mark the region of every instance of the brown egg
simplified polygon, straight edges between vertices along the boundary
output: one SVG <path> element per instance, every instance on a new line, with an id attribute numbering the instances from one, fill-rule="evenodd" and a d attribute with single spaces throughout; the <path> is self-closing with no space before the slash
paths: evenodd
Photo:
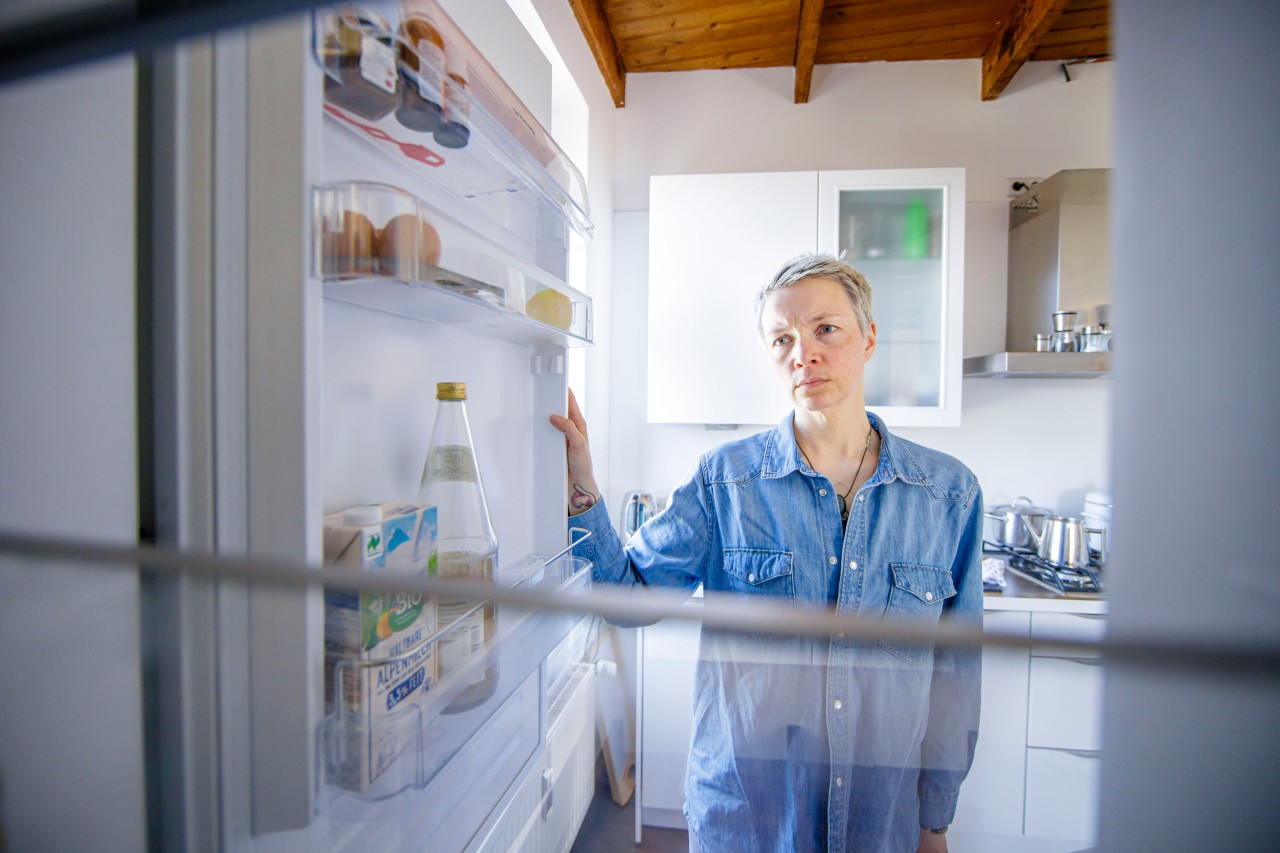
<path id="1" fill-rule="evenodd" d="M 434 266 L 439 264 L 441 257 L 441 240 L 436 228 L 415 214 L 401 214 L 390 219 L 382 230 L 380 237 L 379 272 L 383 275 L 404 280 L 421 280 L 429 274 L 422 267 L 423 263 Z"/>
<path id="2" fill-rule="evenodd" d="M 342 226 L 340 231 L 333 230 L 326 225 L 322 238 L 323 273 L 325 277 L 354 278 L 377 274 L 376 230 L 370 220 L 359 212 L 344 210 L 342 216 Z"/>

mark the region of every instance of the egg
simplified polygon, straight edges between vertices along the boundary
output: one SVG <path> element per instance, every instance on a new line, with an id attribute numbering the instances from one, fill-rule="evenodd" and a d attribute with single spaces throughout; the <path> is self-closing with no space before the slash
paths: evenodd
<path id="1" fill-rule="evenodd" d="M 427 271 L 422 268 L 423 263 L 434 266 L 440 263 L 442 248 L 440 237 L 436 228 L 416 214 L 408 213 L 392 217 L 382 229 L 379 240 L 379 255 L 378 270 L 383 275 L 403 280 L 420 280 L 427 277 Z"/>
<path id="2" fill-rule="evenodd" d="M 364 215 L 352 210 L 343 210 L 340 230 L 333 229 L 331 220 L 323 230 L 322 239 L 322 272 L 325 277 L 354 278 L 377 274 L 376 230 L 371 221 Z"/>

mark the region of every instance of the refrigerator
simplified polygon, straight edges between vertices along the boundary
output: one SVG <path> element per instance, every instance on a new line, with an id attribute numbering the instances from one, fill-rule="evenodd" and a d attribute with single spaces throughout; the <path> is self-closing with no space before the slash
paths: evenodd
<path id="1" fill-rule="evenodd" d="M 505 2 L 452 3 L 406 0 L 311 12 L 183 43 L 150 58 L 69 72 L 60 104 L 84 111 L 98 103 L 103 121 L 49 120 L 86 150 L 102 138 L 122 186 L 95 186 L 92 165 L 63 177 L 82 186 L 77 205 L 119 224 L 125 253 L 73 271 L 103 305 L 68 294 L 61 336 L 85 338 L 50 371 L 55 379 L 79 371 L 88 390 L 108 379 L 108 404 L 80 399 L 66 448 L 83 440 L 111 464 L 64 474 L 36 502 L 52 506 L 83 478 L 106 520 L 96 525 L 40 524 L 16 511 L 23 481 L 5 487 L 5 529 L 129 544 L 135 527 L 162 548 L 293 566 L 321 565 L 324 516 L 356 505 L 415 501 L 436 407 L 436 382 L 466 382 L 473 442 L 499 544 L 497 584 L 576 595 L 589 585 L 590 567 L 568 553 L 563 441 L 546 416 L 564 411 L 569 353 L 592 344 L 591 299 L 567 283 L 569 251 L 591 237 L 583 177 L 543 128 L 551 71 Z M 98 800 L 112 830 L 96 839 L 122 849 L 257 850 L 568 850 L 594 789 L 595 727 L 594 669 L 587 661 L 595 623 L 579 614 L 498 608 L 496 636 L 484 651 L 499 673 L 494 693 L 476 707 L 446 714 L 454 684 L 432 682 L 377 777 L 355 784 L 342 772 L 351 752 L 386 741 L 352 724 L 325 684 L 325 598 L 321 588 L 83 564 L 71 580 L 40 564 L 40 584 L 81 590 L 74 612 L 93 616 L 89 654 L 56 646 L 49 655 L 78 675 L 98 669 L 98 702 L 61 706 L 50 723 L 6 712 L 0 754 L 2 825 L 15 845 L 39 837 L 39 822 L 56 849 L 84 838 L 56 817 Z M 370 85 L 399 102 L 410 83 L 418 96 L 452 97 L 465 140 L 408 128 L 391 109 L 341 99 L 345 89 Z M 404 74 L 399 25 L 411 13 L 429 15 L 446 39 L 451 95 Z M 393 216 L 431 224 L 437 244 L 412 229 L 396 251 L 345 252 L 341 225 L 349 212 L 361 212 L 380 236 Z M 15 650 L 3 659 L 14 692 L 57 681 Z M 35 732 L 44 739 L 49 769 L 33 772 L 28 813 L 23 772 L 37 757 L 12 758 Z M 32 567 L 5 560 L 6 587 L 21 592 Z M 129 242 L 133 212 L 116 204 L 131 194 L 138 205 L 139 241 Z M 11 650 L 34 616 L 5 629 Z M 6 458 L 18 457 L 28 445 L 6 437 Z M 27 387 L 6 379 L 6 398 Z M 77 329 L 101 327 L 101 342 Z M 373 56 L 344 66 L 353 51 Z"/>

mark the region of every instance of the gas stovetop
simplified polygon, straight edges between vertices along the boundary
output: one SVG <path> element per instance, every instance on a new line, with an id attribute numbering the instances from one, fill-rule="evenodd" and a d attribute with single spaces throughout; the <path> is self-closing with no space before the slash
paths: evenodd
<path id="1" fill-rule="evenodd" d="M 1012 547 L 984 541 L 984 554 L 1000 554 L 1005 558 L 1008 570 L 1030 582 L 1058 594 L 1100 595 L 1104 588 L 1100 573 L 1103 567 L 1099 561 L 1100 555 L 1098 551 L 1090 549 L 1090 563 L 1088 567 L 1070 568 L 1053 564 L 1037 556 L 1034 550 Z"/>

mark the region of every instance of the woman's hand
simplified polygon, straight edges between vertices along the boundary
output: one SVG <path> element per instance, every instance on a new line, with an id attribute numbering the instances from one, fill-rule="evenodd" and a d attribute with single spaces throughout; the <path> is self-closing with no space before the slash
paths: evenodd
<path id="1" fill-rule="evenodd" d="M 934 833 L 927 829 L 922 827 L 920 831 L 920 837 L 917 853 L 947 853 L 946 835 Z"/>
<path id="2" fill-rule="evenodd" d="M 554 413 L 549 418 L 550 424 L 565 435 L 567 456 L 567 480 L 569 493 L 568 510 L 570 516 L 578 515 L 588 509 L 600 500 L 600 491 L 593 474 L 593 467 L 587 435 L 587 425 L 571 389 L 568 393 L 568 418 Z"/>

